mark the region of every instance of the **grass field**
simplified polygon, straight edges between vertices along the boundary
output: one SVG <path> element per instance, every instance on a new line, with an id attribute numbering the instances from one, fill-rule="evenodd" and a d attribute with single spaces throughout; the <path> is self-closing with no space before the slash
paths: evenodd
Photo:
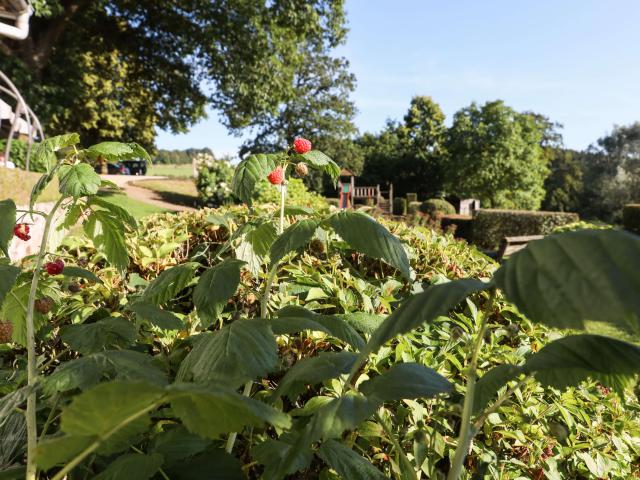
<path id="1" fill-rule="evenodd" d="M 163 213 L 169 211 L 165 209 L 133 199 L 122 193 L 115 193 L 107 191 L 103 191 L 98 194 L 106 200 L 127 210 L 134 218 L 139 219 L 146 216 L 157 213 Z"/>
<path id="2" fill-rule="evenodd" d="M 147 175 L 152 175 L 173 177 L 180 178 L 193 178 L 192 164 L 171 165 L 163 164 L 158 164 L 156 165 L 150 165 L 147 172 Z"/>
<path id="3" fill-rule="evenodd" d="M 179 179 L 175 178 L 164 180 L 144 180 L 133 182 L 132 185 L 154 191 L 161 197 L 163 201 L 178 205 L 194 206 L 198 198 L 198 193 L 193 179 Z"/>
<path id="4" fill-rule="evenodd" d="M 33 186 L 42 175 L 42 173 L 28 172 L 17 169 L 11 169 L 0 167 L 0 199 L 12 198 L 18 206 L 28 204 L 31 191 Z M 37 200 L 40 202 L 48 202 L 57 200 L 59 196 L 57 178 L 54 178 Z"/>

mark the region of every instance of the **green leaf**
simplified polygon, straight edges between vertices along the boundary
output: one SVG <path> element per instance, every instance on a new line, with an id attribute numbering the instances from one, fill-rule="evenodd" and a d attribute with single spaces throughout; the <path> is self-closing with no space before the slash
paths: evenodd
<path id="1" fill-rule="evenodd" d="M 99 176 L 95 171 L 93 167 L 87 164 L 82 163 L 73 165 L 63 165 L 58 169 L 59 185 L 59 190 L 61 194 L 75 198 L 96 194 L 100 188 L 101 180 Z"/>
<path id="2" fill-rule="evenodd" d="M 572 329 L 584 329 L 587 320 L 611 323 L 622 329 L 634 332 L 640 332 L 640 252 L 640 237 L 620 230 L 583 230 L 553 235 L 530 244 L 524 249 L 510 257 L 495 274 L 494 281 L 512 303 L 531 320 L 554 327 Z"/>
<path id="3" fill-rule="evenodd" d="M 314 210 L 311 208 L 303 206 L 285 206 L 284 212 L 286 216 L 312 215 L 314 214 Z"/>
<path id="4" fill-rule="evenodd" d="M 505 364 L 499 365 L 490 370 L 486 373 L 477 381 L 475 389 L 474 398 L 473 413 L 476 414 L 481 412 L 500 389 L 510 381 L 517 377 L 522 372 L 520 367 L 512 365 Z"/>
<path id="5" fill-rule="evenodd" d="M 127 144 L 131 149 L 133 153 L 131 159 L 141 159 L 147 162 L 147 163 L 151 163 L 152 161 L 151 157 L 147 151 L 140 145 L 137 143 L 133 142 Z"/>
<path id="6" fill-rule="evenodd" d="M 140 318 L 163 330 L 180 330 L 184 329 L 184 323 L 175 315 L 171 312 L 160 308 L 150 303 L 144 302 L 137 302 L 131 305 L 130 304 L 130 309 Z"/>
<path id="7" fill-rule="evenodd" d="M 0 250 L 4 253 L 7 258 L 9 258 L 9 254 L 8 250 L 9 244 L 14 235 L 13 230 L 16 223 L 16 206 L 13 200 L 7 199 L 0 201 Z"/>
<path id="8" fill-rule="evenodd" d="M 136 159 L 140 158 L 150 162 L 150 158 L 148 154 L 141 146 L 136 143 L 125 143 L 109 141 L 96 144 L 90 147 L 85 151 L 93 158 L 103 157 L 110 161 L 117 161 L 129 159 Z"/>
<path id="9" fill-rule="evenodd" d="M 129 262 L 129 258 L 124 235 L 124 224 L 119 220 L 111 216 L 106 211 L 93 211 L 84 225 L 84 230 L 87 235 L 93 242 L 97 250 L 104 254 L 108 262 L 116 268 L 121 273 L 125 271 Z"/>
<path id="10" fill-rule="evenodd" d="M 167 476 L 172 480 L 210 480 L 213 478 L 221 480 L 245 480 L 240 461 L 233 456 L 228 454 L 221 449 L 215 449 L 187 459 L 174 467 L 166 469 Z M 215 472 L 215 477 L 212 477 L 212 472 Z"/>
<path id="11" fill-rule="evenodd" d="M 278 480 L 285 475 L 291 475 L 301 470 L 305 470 L 310 465 L 314 455 L 312 450 L 306 445 L 301 445 L 300 439 L 301 435 L 299 431 L 292 431 L 281 435 L 278 440 L 272 439 L 268 439 L 252 448 L 252 456 L 260 463 L 266 467 L 263 474 L 264 480 Z"/>
<path id="12" fill-rule="evenodd" d="M 306 438 L 312 442 L 318 440 L 325 440 L 340 437 L 346 430 L 352 430 L 374 413 L 378 405 L 362 395 L 355 393 L 347 393 L 346 395 L 336 398 L 321 406 L 311 418 L 306 429 Z"/>
<path id="13" fill-rule="evenodd" d="M 275 370 L 278 364 L 277 345 L 272 331 L 267 320 L 259 319 L 237 320 L 213 334 L 205 333 L 181 364 L 177 378 L 182 381 L 192 379 L 197 382 L 223 382 L 235 386 L 254 378 L 265 375 Z"/>
<path id="14" fill-rule="evenodd" d="M 93 435 L 86 436 L 68 435 L 60 435 L 62 436 L 48 437 L 38 442 L 36 454 L 36 464 L 43 470 L 47 470 L 55 466 L 66 463 L 97 440 L 97 436 Z"/>
<path id="15" fill-rule="evenodd" d="M 354 249 L 371 257 L 382 259 L 399 270 L 409 280 L 411 275 L 409 261 L 402 243 L 383 226 L 367 215 L 360 212 L 343 211 L 328 217 L 327 222 L 341 238 Z"/>
<path id="16" fill-rule="evenodd" d="M 127 479 L 146 480 L 151 478 L 161 467 L 163 463 L 163 457 L 159 454 L 152 454 L 130 453 L 121 455 L 104 470 L 94 477 L 95 480 L 123 480 Z"/>
<path id="17" fill-rule="evenodd" d="M 83 354 L 88 354 L 100 351 L 115 346 L 123 347 L 133 344 L 136 338 L 137 330 L 136 325 L 121 317 L 112 317 L 92 323 L 85 324 L 67 325 L 60 328 L 60 338 L 74 350 Z"/>
<path id="18" fill-rule="evenodd" d="M 330 175 L 331 179 L 335 182 L 339 177 L 341 169 L 332 159 L 321 151 L 317 150 L 313 150 L 297 156 L 303 158 L 303 161 L 314 167 L 319 168 L 323 170 Z"/>
<path id="19" fill-rule="evenodd" d="M 32 189 L 30 197 L 30 209 L 33 209 L 35 203 L 40 195 L 54 177 L 61 165 L 63 160 L 58 161 L 55 152 L 63 148 L 78 144 L 80 140 L 78 134 L 75 133 L 71 134 L 66 134 L 54 137 L 50 137 L 37 144 L 33 152 L 33 158 L 32 162 L 46 165 L 47 171 L 42 177 L 40 177 Z"/>
<path id="20" fill-rule="evenodd" d="M 235 293 L 240 282 L 240 274 L 241 268 L 246 262 L 234 259 L 227 259 L 207 270 L 202 274 L 193 293 L 193 301 L 199 317 L 201 318 L 203 327 L 209 327 L 217 318 L 223 310 L 228 301 Z"/>
<path id="21" fill-rule="evenodd" d="M 370 461 L 338 441 L 331 440 L 322 443 L 318 452 L 318 456 L 330 467 L 336 471 L 342 478 L 352 480 L 383 480 L 387 477 L 372 465 Z"/>
<path id="22" fill-rule="evenodd" d="M 269 323 L 274 333 L 278 335 L 296 333 L 303 330 L 319 331 L 324 332 L 349 344 L 360 351 L 364 346 L 364 341 L 354 328 L 342 319 L 337 316 L 316 314 L 298 306 L 292 306 L 281 309 L 278 313 L 276 318 L 269 319 Z"/>
<path id="23" fill-rule="evenodd" d="M 103 439 L 107 439 L 116 433 L 118 429 L 123 427 L 137 418 L 148 419 L 147 413 L 161 402 L 166 400 L 167 395 L 163 389 L 146 383 L 122 382 L 110 382 L 100 384 L 74 397 L 69 405 L 62 410 L 61 419 L 61 430 L 68 434 L 83 436 L 97 435 Z"/>
<path id="24" fill-rule="evenodd" d="M 218 385 L 210 385 L 204 388 L 193 384 L 175 384 L 170 387 L 172 397 L 171 402 L 173 410 L 187 428 L 192 432 L 203 437 L 214 439 L 225 433 L 240 432 L 246 426 L 261 426 L 267 423 L 280 428 L 290 428 L 291 420 L 289 416 L 262 402 L 241 395 L 235 391 Z"/>
<path id="25" fill-rule="evenodd" d="M 12 341 L 26 347 L 27 340 L 26 327 L 26 318 L 27 308 L 30 290 L 30 283 L 26 283 L 21 285 L 15 285 L 6 296 L 0 312 L 0 319 L 12 322 L 13 329 L 12 336 Z M 36 334 L 46 322 L 46 316 L 34 310 L 34 330 Z"/>
<path id="26" fill-rule="evenodd" d="M 55 176 L 61 164 L 60 162 L 50 171 L 42 175 L 37 181 L 32 188 L 29 203 L 29 207 L 32 211 L 36 202 L 41 193 L 45 190 L 47 186 Z M 54 158 L 55 161 L 55 155 Z"/>
<path id="27" fill-rule="evenodd" d="M 0 265 L 0 307 L 2 307 L 6 296 L 12 289 L 21 271 L 20 268 L 10 265 Z"/>
<path id="28" fill-rule="evenodd" d="M 430 398 L 442 393 L 448 393 L 453 389 L 448 380 L 433 370 L 417 363 L 400 363 L 392 366 L 389 370 L 378 376 L 364 382 L 360 385 L 359 390 L 373 401 L 380 403 L 397 400 L 407 399 Z"/>
<path id="29" fill-rule="evenodd" d="M 389 316 L 385 320 L 373 334 L 361 355 L 364 359 L 368 354 L 376 351 L 388 341 L 400 334 L 406 333 L 447 313 L 461 303 L 465 298 L 473 293 L 486 289 L 488 285 L 480 281 L 472 279 L 464 279 L 431 286 L 421 293 L 408 298 Z"/>
<path id="30" fill-rule="evenodd" d="M 44 390 L 49 394 L 68 391 L 78 388 L 84 390 L 93 386 L 106 378 L 111 380 L 132 381 L 143 381 L 159 385 L 167 384 L 166 374 L 155 365 L 153 357 L 139 352 L 128 350 L 114 350 L 92 354 L 62 363 L 55 371 L 43 380 Z"/>
<path id="31" fill-rule="evenodd" d="M 110 212 L 112 216 L 120 220 L 124 224 L 129 225 L 133 230 L 137 230 L 137 223 L 135 219 L 126 209 L 119 206 L 107 200 L 103 199 L 99 197 L 92 197 L 89 202 L 89 206 L 96 206 L 101 207 L 105 209 Z"/>
<path id="32" fill-rule="evenodd" d="M 161 454 L 165 460 L 165 465 L 182 464 L 181 460 L 195 455 L 200 453 L 211 446 L 212 442 L 190 432 L 180 425 L 172 427 L 171 426 L 154 437 L 151 447 L 152 452 Z"/>
<path id="33" fill-rule="evenodd" d="M 538 352 L 528 357 L 525 363 L 521 368 L 524 373 L 531 374 L 544 385 L 560 388 L 577 385 L 587 378 L 595 379 L 608 386 L 621 390 L 628 383 L 628 379 L 640 373 L 640 347 L 636 345 L 612 338 L 598 335 L 585 335 L 568 336 L 551 342 L 544 347 Z"/>
<path id="34" fill-rule="evenodd" d="M 335 378 L 342 374 L 347 374 L 358 356 L 354 353 L 344 351 L 339 352 L 329 352 L 321 353 L 317 356 L 303 359 L 299 361 L 289 369 L 280 382 L 277 389 L 273 394 L 274 398 L 287 395 L 292 386 L 302 383 L 309 384 L 316 384 L 330 378 Z"/>
<path id="35" fill-rule="evenodd" d="M 165 270 L 148 285 L 143 294 L 143 299 L 147 302 L 157 305 L 161 305 L 166 303 L 174 298 L 190 283 L 194 276 L 199 264 L 194 262 L 188 262 Z"/>
<path id="36" fill-rule="evenodd" d="M 64 148 L 79 144 L 80 138 L 77 133 L 68 133 L 64 134 L 47 138 L 37 145 L 34 151 L 34 156 L 38 153 L 35 151 L 39 148 L 45 148 L 53 152 L 56 152 Z"/>
<path id="37" fill-rule="evenodd" d="M 305 245 L 311 240 L 318 225 L 317 221 L 308 219 L 299 221 L 293 224 L 283 231 L 283 232 L 275 241 L 272 245 L 270 251 L 270 257 L 271 265 L 274 266 L 278 264 L 282 258 L 290 252 L 295 250 Z"/>
<path id="38" fill-rule="evenodd" d="M 351 326 L 357 331 L 370 335 L 379 327 L 385 319 L 385 316 L 363 312 L 351 312 L 353 313 L 340 314 L 334 315 L 341 319 Z"/>
<path id="39" fill-rule="evenodd" d="M 258 155 L 251 155 L 240 162 L 235 171 L 232 183 L 232 188 L 237 197 L 249 206 L 252 204 L 252 198 L 255 186 L 257 182 L 265 180 L 267 175 L 276 167 L 276 155 L 256 154 Z"/>
<path id="40" fill-rule="evenodd" d="M 73 266 L 65 266 L 62 273 L 64 276 L 73 277 L 83 278 L 90 281 L 98 283 L 103 283 L 103 281 L 92 272 L 88 270 L 79 267 Z"/>
<path id="41" fill-rule="evenodd" d="M 264 257 L 268 252 L 278 235 L 275 226 L 270 222 L 266 222 L 259 225 L 255 228 L 249 231 L 244 237 L 245 241 L 251 244 L 253 252 L 260 257 Z"/>

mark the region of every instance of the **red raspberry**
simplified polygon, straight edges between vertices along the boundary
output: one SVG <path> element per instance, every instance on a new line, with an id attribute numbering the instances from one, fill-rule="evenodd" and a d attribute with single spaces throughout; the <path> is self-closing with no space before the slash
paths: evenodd
<path id="1" fill-rule="evenodd" d="M 46 263 L 45 268 L 48 274 L 51 275 L 56 275 L 61 274 L 64 268 L 64 262 L 60 259 L 56 259 L 55 261 Z"/>
<path id="2" fill-rule="evenodd" d="M 294 149 L 298 154 L 303 154 L 308 152 L 312 149 L 312 145 L 310 141 L 304 138 L 300 137 L 299 137 L 295 139 L 293 143 Z"/>
<path id="3" fill-rule="evenodd" d="M 282 183 L 284 179 L 284 171 L 282 167 L 281 166 L 277 166 L 267 177 L 270 183 L 274 185 L 278 185 Z"/>
<path id="4" fill-rule="evenodd" d="M 15 236 L 24 241 L 26 241 L 30 240 L 31 236 L 29 235 L 30 231 L 30 229 L 29 225 L 25 224 L 16 224 L 14 227 L 13 231 Z"/>

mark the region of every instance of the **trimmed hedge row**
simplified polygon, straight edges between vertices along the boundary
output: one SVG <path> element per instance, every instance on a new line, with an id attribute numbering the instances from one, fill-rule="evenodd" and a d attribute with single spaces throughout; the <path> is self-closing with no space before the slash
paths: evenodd
<path id="1" fill-rule="evenodd" d="M 429 199 L 420 204 L 420 211 L 434 218 L 439 214 L 448 215 L 452 215 L 456 213 L 455 207 L 450 203 L 443 199 Z"/>
<path id="2" fill-rule="evenodd" d="M 445 232 L 453 234 L 456 238 L 460 238 L 465 240 L 471 242 L 473 238 L 473 226 L 474 220 L 472 216 L 468 215 L 452 214 L 454 215 L 444 215 L 440 220 L 441 229 Z"/>
<path id="3" fill-rule="evenodd" d="M 629 204 L 624 206 L 623 211 L 623 225 L 625 229 L 631 232 L 636 234 L 640 234 L 640 204 Z"/>
<path id="4" fill-rule="evenodd" d="M 473 242 L 480 248 L 491 250 L 498 249 L 502 238 L 509 236 L 544 235 L 552 233 L 555 227 L 580 221 L 577 213 L 559 212 L 533 211 L 513 210 L 481 209 L 475 213 L 473 229 Z"/>

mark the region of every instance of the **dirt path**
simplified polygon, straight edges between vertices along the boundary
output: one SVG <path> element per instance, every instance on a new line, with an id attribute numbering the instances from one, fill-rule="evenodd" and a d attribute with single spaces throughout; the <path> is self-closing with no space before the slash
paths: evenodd
<path id="1" fill-rule="evenodd" d="M 121 175 L 101 175 L 101 178 L 111 181 L 120 187 L 128 197 L 172 211 L 195 211 L 196 208 L 182 205 L 178 205 L 164 201 L 158 193 L 144 188 L 133 185 L 130 183 L 145 180 L 159 180 L 166 179 L 169 177 L 157 176 L 143 176 Z"/>

